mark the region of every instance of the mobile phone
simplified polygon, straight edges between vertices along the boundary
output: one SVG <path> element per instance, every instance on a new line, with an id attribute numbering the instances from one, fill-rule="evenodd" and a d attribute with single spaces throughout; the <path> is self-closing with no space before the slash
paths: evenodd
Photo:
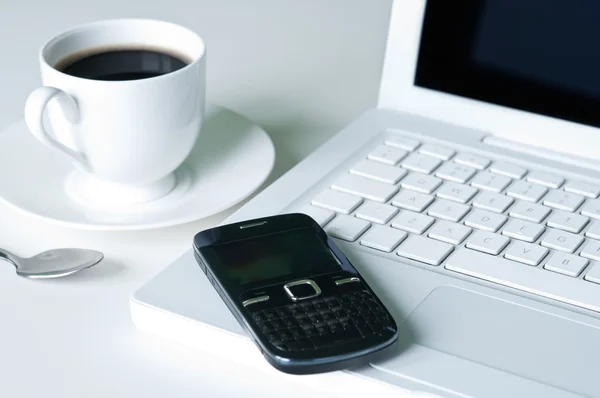
<path id="1" fill-rule="evenodd" d="M 364 365 L 387 354 L 397 340 L 398 334 L 397 326 L 392 316 L 348 259 L 319 225 L 309 216 L 302 214 L 285 214 L 216 227 L 196 234 L 194 238 L 194 251 L 197 262 L 232 313 L 253 340 L 269 363 L 280 371 L 293 374 L 317 373 Z"/>

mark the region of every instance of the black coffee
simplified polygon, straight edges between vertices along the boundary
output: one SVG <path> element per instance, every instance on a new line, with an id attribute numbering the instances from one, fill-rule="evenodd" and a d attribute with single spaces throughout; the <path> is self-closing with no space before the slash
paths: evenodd
<path id="1" fill-rule="evenodd" d="M 189 63 L 178 57 L 164 52 L 147 49 L 107 49 L 87 50 L 83 52 L 73 54 L 60 60 L 54 67 L 67 74 L 77 77 L 94 80 L 115 81 L 136 80 L 150 78 L 170 73 L 184 67 Z"/>

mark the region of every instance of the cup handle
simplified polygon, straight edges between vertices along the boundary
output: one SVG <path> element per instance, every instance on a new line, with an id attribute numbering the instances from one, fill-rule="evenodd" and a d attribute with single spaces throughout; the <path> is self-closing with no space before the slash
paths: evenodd
<path id="1" fill-rule="evenodd" d="M 43 116 L 47 105 L 52 99 L 56 100 L 62 112 L 63 117 L 70 123 L 74 124 L 79 122 L 79 109 L 75 100 L 67 93 L 57 88 L 46 86 L 38 88 L 31 93 L 27 99 L 25 106 L 25 122 L 31 132 L 39 141 L 63 154 L 68 156 L 86 171 L 92 171 L 84 153 L 72 149 L 62 143 L 47 131 L 43 122 Z"/>

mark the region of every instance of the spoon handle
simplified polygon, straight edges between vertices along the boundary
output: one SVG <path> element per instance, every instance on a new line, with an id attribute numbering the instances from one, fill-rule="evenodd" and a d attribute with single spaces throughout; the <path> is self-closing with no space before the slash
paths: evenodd
<path id="1" fill-rule="evenodd" d="M 19 263 L 19 257 L 12 253 L 4 249 L 0 249 L 0 260 L 5 260 L 11 263 L 17 268 L 17 264 Z"/>

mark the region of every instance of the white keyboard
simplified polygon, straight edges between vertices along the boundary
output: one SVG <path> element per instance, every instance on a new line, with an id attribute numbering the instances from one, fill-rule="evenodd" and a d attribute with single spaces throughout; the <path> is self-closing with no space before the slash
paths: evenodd
<path id="1" fill-rule="evenodd" d="M 328 189 L 318 194 L 301 211 L 311 216 L 333 237 L 360 245 L 370 250 L 389 253 L 433 267 L 439 267 L 449 274 L 456 273 L 517 289 L 591 310 L 600 313 L 600 185 L 573 179 L 567 180 L 560 175 L 526 168 L 517 163 L 494 161 L 491 153 L 489 157 L 467 153 L 458 153 L 450 146 L 433 145 L 401 136 L 388 139 L 336 179 Z"/>

